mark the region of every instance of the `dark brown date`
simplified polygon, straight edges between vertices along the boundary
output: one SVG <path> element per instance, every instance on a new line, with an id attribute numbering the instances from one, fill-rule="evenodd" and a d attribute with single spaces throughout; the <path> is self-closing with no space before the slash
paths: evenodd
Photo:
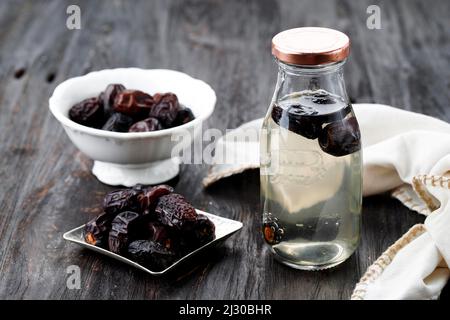
<path id="1" fill-rule="evenodd" d="M 116 254 L 126 255 L 135 261 L 148 267 L 152 270 L 163 270 L 173 263 L 175 259 L 194 250 L 215 239 L 215 224 L 204 215 L 198 215 L 193 206 L 181 195 L 173 193 L 173 188 L 167 185 L 160 185 L 152 187 L 146 187 L 142 185 L 137 185 L 132 188 L 113 191 L 107 194 L 104 199 L 104 213 L 87 223 L 84 228 L 84 238 L 87 243 L 107 249 Z"/>
<path id="2" fill-rule="evenodd" d="M 69 118 L 73 121 L 82 125 L 96 128 L 100 128 L 104 122 L 103 111 L 103 107 L 101 103 L 98 98 L 90 98 L 82 101 L 78 103 L 71 107 L 69 111 Z"/>
<path id="3" fill-rule="evenodd" d="M 144 192 L 142 190 L 128 189 L 122 189 L 120 190 L 116 190 L 109 193 L 105 196 L 103 203 L 103 208 L 106 213 L 113 214 L 117 214 L 121 212 L 129 210 L 130 211 L 140 211 L 140 205 L 138 201 L 138 196 Z"/>
<path id="4" fill-rule="evenodd" d="M 189 122 L 195 119 L 195 118 L 190 108 L 180 106 L 180 109 L 179 109 L 175 120 L 174 121 L 173 126 L 179 126 Z"/>
<path id="5" fill-rule="evenodd" d="M 190 248 L 195 249 L 202 246 L 207 243 L 215 239 L 215 225 L 206 215 L 198 214 L 195 220 L 186 224 L 183 231 L 183 243 Z"/>
<path id="6" fill-rule="evenodd" d="M 140 207 L 140 211 L 146 214 L 153 214 L 159 198 L 164 195 L 169 194 L 173 192 L 173 187 L 166 185 L 159 185 L 147 189 L 142 193 L 138 195 L 137 199 L 139 203 Z"/>
<path id="7" fill-rule="evenodd" d="M 330 94 L 325 92 L 319 93 L 320 92 L 316 92 L 310 97 L 312 102 L 316 104 L 322 105 L 325 104 L 334 104 L 338 102 L 337 99 Z"/>
<path id="8" fill-rule="evenodd" d="M 108 236 L 111 225 L 114 215 L 103 213 L 90 221 L 85 225 L 84 232 L 84 238 L 87 243 L 97 246 L 105 248 L 109 247 L 108 246 Z"/>
<path id="9" fill-rule="evenodd" d="M 153 97 L 139 90 L 125 90 L 117 94 L 114 101 L 114 111 L 119 112 L 140 120 L 148 117 L 149 111 L 153 107 L 154 103 Z"/>
<path id="10" fill-rule="evenodd" d="M 106 117 L 109 117 L 113 112 L 114 102 L 117 95 L 119 93 L 127 89 L 121 84 L 110 84 L 106 87 L 105 91 L 100 94 L 99 99 L 102 101 Z M 112 131 L 116 131 L 114 130 L 109 130 Z"/>
<path id="11" fill-rule="evenodd" d="M 151 117 L 147 118 L 147 119 L 137 122 L 130 127 L 128 131 L 131 132 L 146 132 L 155 131 L 163 129 L 162 125 L 161 124 L 158 119 Z"/>
<path id="12" fill-rule="evenodd" d="M 149 116 L 157 118 L 161 122 L 163 126 L 167 128 L 171 127 L 175 120 L 177 116 L 179 108 L 179 104 L 178 99 L 176 95 L 172 93 L 167 93 L 163 94 L 156 94 L 154 98 L 154 106 L 150 109 Z"/>
<path id="13" fill-rule="evenodd" d="M 173 93 L 158 93 L 153 96 L 139 90 L 126 89 L 122 84 L 115 84 L 110 84 L 96 97 L 86 99 L 74 105 L 69 111 L 69 118 L 78 123 L 90 127 L 116 132 L 150 132 L 181 125 L 196 119 L 190 109 L 180 105 L 177 96 Z"/>
<path id="14" fill-rule="evenodd" d="M 277 218 L 273 217 L 269 216 L 271 217 L 266 218 L 263 224 L 263 232 L 264 238 L 267 243 L 271 245 L 277 244 L 282 241 L 283 237 L 284 237 L 285 231 L 283 227 L 280 224 Z"/>
<path id="15" fill-rule="evenodd" d="M 147 240 L 137 240 L 130 243 L 128 247 L 128 255 L 130 259 L 138 263 L 147 267 L 153 271 L 160 271 L 165 269 L 175 262 L 176 256 L 175 252 L 165 247 L 159 243 Z"/>
<path id="16" fill-rule="evenodd" d="M 157 205 L 155 209 L 155 212 L 158 219 L 164 226 L 172 227 L 177 230 L 181 230 L 186 223 L 192 222 L 196 220 L 197 214 L 195 208 L 189 203 L 186 200 L 182 195 L 173 193 L 159 197 Z"/>
<path id="17" fill-rule="evenodd" d="M 127 132 L 134 121 L 133 118 L 130 117 L 126 115 L 119 113 L 113 113 L 103 126 L 102 129 L 104 130 L 116 132 Z"/>
<path id="18" fill-rule="evenodd" d="M 176 246 L 174 239 L 174 238 L 171 234 L 167 228 L 158 222 L 149 222 L 148 225 L 149 238 L 150 240 L 161 244 L 168 249 L 173 249 L 174 246 Z"/>
<path id="19" fill-rule="evenodd" d="M 272 119 L 280 126 L 298 134 L 308 139 L 316 139 L 319 135 L 322 129 L 322 123 L 320 117 L 305 117 L 305 114 L 311 115 L 314 114 L 313 111 L 307 112 L 305 108 L 301 108 L 301 106 L 295 105 L 290 106 L 287 110 L 275 105 L 272 110 Z"/>
<path id="20" fill-rule="evenodd" d="M 340 121 L 336 121 L 325 126 L 319 138 L 319 145 L 324 152 L 337 157 L 344 156 L 359 151 L 361 147 L 359 126 L 355 117 L 351 117 Z"/>
<path id="21" fill-rule="evenodd" d="M 141 215 L 135 212 L 129 211 L 124 211 L 126 212 L 119 213 L 113 220 L 111 224 L 111 229 L 109 233 L 109 240 L 108 238 L 109 250 L 112 252 L 120 254 L 124 252 L 127 247 L 130 240 L 135 236 L 137 236 L 139 223 L 138 223 Z"/>

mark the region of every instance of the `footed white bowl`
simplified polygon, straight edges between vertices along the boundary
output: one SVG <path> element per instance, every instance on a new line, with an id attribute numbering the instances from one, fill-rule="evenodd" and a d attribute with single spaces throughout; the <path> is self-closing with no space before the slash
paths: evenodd
<path id="1" fill-rule="evenodd" d="M 101 182 L 111 185 L 132 186 L 139 183 L 144 184 L 157 184 L 168 180 L 176 176 L 179 172 L 179 158 L 171 158 L 172 148 L 179 142 L 171 138 L 175 135 L 185 134 L 184 142 L 192 141 L 201 130 L 194 130 L 213 113 L 216 101 L 216 95 L 213 89 L 204 82 L 177 71 L 161 69 L 148 70 L 135 68 L 121 68 L 92 72 L 83 76 L 68 79 L 56 87 L 49 101 L 50 111 L 61 124 L 70 139 L 79 150 L 94 160 L 93 173 Z M 152 94 L 159 92 L 172 92 L 177 95 L 180 103 L 191 109 L 195 117 L 193 121 L 177 127 L 151 132 L 126 133 L 106 131 L 88 127 L 78 124 L 69 119 L 68 112 L 72 105 L 84 99 L 96 96 L 110 83 L 121 83 L 128 89 L 137 89 Z"/>

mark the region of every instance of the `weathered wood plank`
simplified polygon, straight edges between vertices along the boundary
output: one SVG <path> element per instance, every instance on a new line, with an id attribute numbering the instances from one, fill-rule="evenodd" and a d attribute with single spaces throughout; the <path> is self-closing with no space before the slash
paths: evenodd
<path id="1" fill-rule="evenodd" d="M 0 233 L 0 298 L 111 299 L 182 299 L 186 298 L 237 299 L 347 299 L 354 285 L 364 271 L 385 249 L 414 224 L 423 221 L 423 217 L 409 211 L 387 195 L 366 198 L 364 204 L 362 241 L 358 251 L 344 264 L 330 271 L 311 273 L 293 270 L 276 263 L 268 253 L 260 237 L 259 178 L 256 170 L 222 181 L 208 190 L 202 190 L 201 181 L 207 169 L 206 165 L 184 165 L 180 176 L 172 182 L 178 192 L 186 194 L 198 208 L 243 221 L 244 229 L 219 248 L 163 278 L 154 278 L 63 241 L 61 233 L 83 223 L 98 212 L 98 204 L 104 194 L 113 188 L 101 184 L 90 173 L 91 161 L 77 151 L 47 110 L 47 100 L 58 82 L 94 70 L 113 67 L 171 68 L 181 70 L 210 83 L 217 90 L 218 102 L 216 111 L 206 125 L 223 130 L 264 115 L 273 90 L 277 70 L 270 54 L 270 38 L 280 30 L 301 25 L 314 25 L 338 28 L 349 34 L 352 40 L 352 54 L 346 67 L 346 79 L 350 96 L 357 102 L 380 102 L 422 112 L 449 121 L 450 75 L 450 47 L 449 20 L 445 15 L 450 9 L 449 1 L 434 1 L 431 7 L 421 1 L 377 1 L 382 11 L 382 30 L 367 30 L 365 23 L 367 6 L 373 1 L 187 1 L 77 1 L 82 11 L 82 30 L 70 31 L 65 28 L 65 9 L 73 1 L 37 1 L 25 0 L 0 2 Z M 70 265 L 79 265 L 82 273 L 82 290 L 68 290 L 66 286 L 66 268 Z"/>

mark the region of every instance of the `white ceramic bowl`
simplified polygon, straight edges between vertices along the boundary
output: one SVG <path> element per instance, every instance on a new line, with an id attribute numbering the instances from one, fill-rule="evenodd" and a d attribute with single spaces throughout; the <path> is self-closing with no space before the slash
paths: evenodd
<path id="1" fill-rule="evenodd" d="M 179 162 L 177 158 L 171 158 L 172 148 L 178 142 L 173 140 L 173 136 L 185 133 L 185 141 L 192 140 L 199 130 L 194 130 L 213 113 L 216 101 L 216 96 L 214 90 L 204 82 L 177 71 L 161 69 L 146 70 L 135 68 L 121 68 L 92 72 L 83 76 L 68 79 L 56 87 L 49 101 L 50 111 L 61 124 L 72 142 L 85 154 L 94 160 L 93 173 L 101 181 L 107 184 L 131 186 L 138 183 L 147 184 L 157 184 L 168 180 L 176 176 L 179 171 Z M 68 112 L 72 105 L 84 99 L 96 96 L 110 83 L 121 83 L 128 89 L 137 89 L 152 94 L 159 92 L 172 92 L 177 95 L 180 103 L 190 108 L 195 116 L 194 120 L 181 126 L 152 132 L 124 133 L 105 131 L 84 126 L 76 123 L 69 119 Z"/>

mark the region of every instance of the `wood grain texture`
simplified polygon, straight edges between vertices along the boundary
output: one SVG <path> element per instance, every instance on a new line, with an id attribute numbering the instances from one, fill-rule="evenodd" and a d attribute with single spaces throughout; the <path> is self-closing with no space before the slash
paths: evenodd
<path id="1" fill-rule="evenodd" d="M 341 266 L 325 272 L 303 272 L 290 269 L 274 261 L 267 251 L 260 236 L 259 180 L 258 171 L 253 171 L 221 181 L 207 190 L 202 189 L 201 181 L 207 170 L 206 165 L 184 165 L 179 177 L 171 182 L 179 193 L 185 194 L 199 209 L 242 221 L 245 228 L 219 248 L 163 278 L 154 278 L 117 262 L 65 242 L 61 237 L 64 232 L 85 222 L 99 212 L 98 205 L 106 192 L 113 189 L 98 182 L 90 172 L 92 163 L 73 146 L 48 111 L 48 99 L 58 82 L 91 71 L 114 67 L 169 68 L 179 70 L 206 81 L 214 87 L 218 96 L 217 108 L 207 125 L 223 130 L 264 115 L 275 85 L 276 67 L 270 54 L 270 38 L 280 30 L 298 26 L 327 26 L 345 31 L 352 38 L 352 53 L 346 68 L 346 82 L 353 102 L 380 102 L 420 112 L 450 121 L 450 44 L 449 1 L 388 1 L 296 1 L 292 0 L 234 1 L 35 1 L 0 1 L 0 299 L 7 299 L 301 299 L 347 299 L 364 270 L 391 244 L 413 225 L 424 220 L 385 194 L 364 199 L 362 240 L 358 251 Z M 82 10 L 82 30 L 69 31 L 65 26 L 67 5 L 77 3 Z M 366 29 L 366 7 L 374 2 L 382 8 L 382 30 Z M 81 290 L 68 290 L 66 269 L 70 264 L 81 267 L 82 285 Z"/>

